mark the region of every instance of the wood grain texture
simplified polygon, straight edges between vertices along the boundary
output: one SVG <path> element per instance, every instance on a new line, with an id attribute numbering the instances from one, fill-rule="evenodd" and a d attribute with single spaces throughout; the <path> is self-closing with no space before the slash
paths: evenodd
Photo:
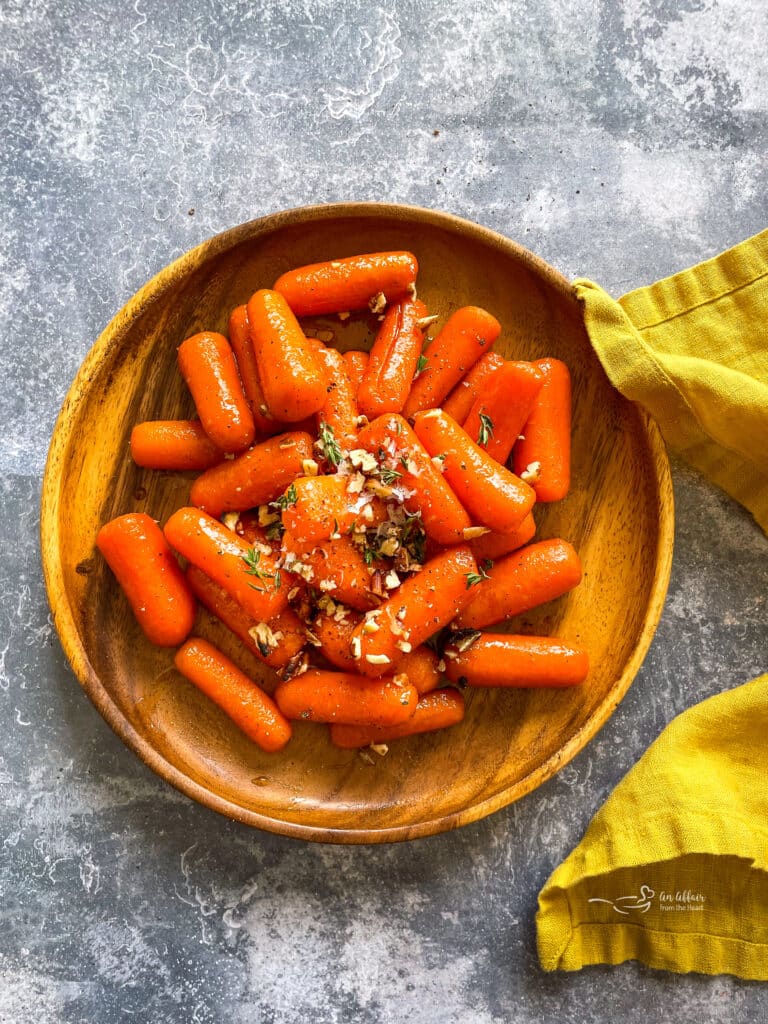
<path id="1" fill-rule="evenodd" d="M 44 572 L 56 628 L 73 669 L 92 701 L 115 731 L 155 771 L 189 796 L 234 819 L 290 836 L 324 842 L 384 842 L 428 835 L 473 821 L 517 799 L 550 777 L 583 747 L 613 712 L 642 663 L 661 613 L 671 566 L 673 506 L 668 460 L 659 432 L 644 413 L 613 390 L 590 347 L 570 284 L 549 266 L 502 236 L 444 213 L 382 204 L 341 204 L 290 211 L 252 222 L 215 237 L 173 263 L 139 291 L 107 327 L 87 357 L 63 405 L 51 444 L 43 486 L 41 533 Z M 191 476 L 142 470 L 129 460 L 128 441 L 132 425 L 144 419 L 188 417 L 193 406 L 176 367 L 176 348 L 187 336 L 204 329 L 225 332 L 231 309 L 293 266 L 367 251 L 410 248 L 420 261 L 419 295 L 441 319 L 462 304 L 482 305 L 501 321 L 504 333 L 495 348 L 505 356 L 527 359 L 553 355 L 566 361 L 573 375 L 573 484 L 567 500 L 535 509 L 539 538 L 562 536 L 574 543 L 585 566 L 585 579 L 573 593 L 510 622 L 512 631 L 555 634 L 587 646 L 593 667 L 585 686 L 566 691 L 467 692 L 467 719 L 450 731 L 393 742 L 388 755 L 369 766 L 357 753 L 332 747 L 323 728 L 297 722 L 293 742 L 279 755 L 264 754 L 173 669 L 172 652 L 154 648 L 145 640 L 110 572 L 93 548 L 101 523 L 126 511 L 145 511 L 162 522 L 188 498 Z M 195 631 L 213 640 L 271 692 L 277 680 L 202 610 Z M 312 331 L 331 331 L 340 349 L 370 345 L 376 322 L 363 315 L 342 323 L 335 317 L 311 318 Z"/>

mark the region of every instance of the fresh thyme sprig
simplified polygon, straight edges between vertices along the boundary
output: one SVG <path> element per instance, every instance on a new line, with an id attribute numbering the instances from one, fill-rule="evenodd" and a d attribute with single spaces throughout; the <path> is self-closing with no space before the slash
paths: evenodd
<path id="1" fill-rule="evenodd" d="M 479 413 L 480 425 L 477 442 L 480 445 L 487 445 L 488 441 L 493 437 L 494 426 L 493 421 L 486 413 Z"/>

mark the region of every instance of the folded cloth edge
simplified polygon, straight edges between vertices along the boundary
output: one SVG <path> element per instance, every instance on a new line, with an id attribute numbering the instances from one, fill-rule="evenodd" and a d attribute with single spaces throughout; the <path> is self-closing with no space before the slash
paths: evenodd
<path id="1" fill-rule="evenodd" d="M 667 862 L 693 853 L 740 858 L 756 870 L 768 871 L 768 826 L 721 809 L 691 809 L 685 817 L 689 825 L 699 821 L 705 823 L 706 849 L 682 845 L 674 829 L 650 829 L 642 847 L 614 842 L 611 822 L 615 806 L 621 806 L 625 793 L 658 757 L 669 765 L 669 754 L 682 739 L 684 744 L 702 726 L 721 730 L 723 719 L 730 719 L 735 711 L 749 716 L 763 701 L 768 708 L 768 673 L 746 684 L 708 698 L 674 718 L 611 793 L 590 823 L 580 843 L 552 874 L 541 890 L 536 920 L 539 960 L 544 970 L 575 970 L 594 964 L 617 964 L 634 958 L 652 967 L 683 973 L 693 971 L 712 974 L 727 973 L 751 980 L 768 980 L 768 945 L 734 937 L 702 933 L 695 952 L 685 948 L 679 934 L 624 922 L 617 924 L 573 922 L 567 889 L 585 878 L 611 874 L 618 870 Z M 673 814 L 657 800 L 643 808 L 643 822 L 648 825 Z"/>

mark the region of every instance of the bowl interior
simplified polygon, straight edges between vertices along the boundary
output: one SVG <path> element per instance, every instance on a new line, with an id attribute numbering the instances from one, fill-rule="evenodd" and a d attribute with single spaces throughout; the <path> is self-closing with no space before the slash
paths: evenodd
<path id="1" fill-rule="evenodd" d="M 67 653 L 86 690 L 110 723 L 155 770 L 197 799 L 242 820 L 288 834 L 342 841 L 397 839 L 433 832 L 477 818 L 529 791 L 573 756 L 611 713 L 638 668 L 658 619 L 668 578 L 672 514 L 667 461 L 654 426 L 611 387 L 588 343 L 576 302 L 565 280 L 534 257 L 494 234 L 446 215 L 395 207 L 332 207 L 306 210 L 257 221 L 212 240 L 176 262 L 142 290 L 110 324 L 87 359 L 65 403 L 53 440 L 45 481 L 42 525 L 46 576 L 57 625 Z M 441 318 L 464 303 L 487 307 L 504 326 L 496 349 L 506 356 L 527 359 L 553 354 L 568 363 L 573 377 L 573 486 L 565 502 L 536 508 L 537 538 L 564 536 L 577 547 L 585 567 L 584 581 L 572 594 L 513 621 L 512 631 L 552 633 L 587 646 L 593 667 L 586 685 L 566 691 L 467 692 L 466 721 L 449 731 L 392 743 L 386 757 L 369 759 L 331 747 L 325 728 L 298 723 L 292 743 L 278 756 L 263 753 L 172 668 L 172 652 L 153 648 L 141 634 L 114 579 L 94 550 L 96 530 L 108 518 L 132 510 L 146 511 L 162 523 L 174 509 L 187 502 L 191 476 L 142 471 L 127 454 L 131 426 L 144 419 L 186 417 L 194 410 L 176 367 L 176 348 L 186 336 L 206 328 L 226 332 L 229 311 L 291 266 L 390 247 L 412 249 L 420 263 L 418 293 Z M 308 319 L 307 330 L 329 332 L 340 348 L 369 346 L 377 321 L 361 314 L 342 323 L 337 317 Z M 195 631 L 214 640 L 269 690 L 275 685 L 271 675 L 203 611 Z"/>

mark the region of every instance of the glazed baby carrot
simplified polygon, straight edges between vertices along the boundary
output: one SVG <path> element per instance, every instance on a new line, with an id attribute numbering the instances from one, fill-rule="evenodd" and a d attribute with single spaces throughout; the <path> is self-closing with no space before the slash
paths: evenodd
<path id="1" fill-rule="evenodd" d="M 130 440 L 130 452 L 135 463 L 140 466 L 157 470 L 198 471 L 207 469 L 222 461 L 224 453 L 216 447 L 205 432 L 199 420 L 163 420 L 142 422 L 133 428 Z"/>
<path id="2" fill-rule="evenodd" d="M 341 617 L 321 611 L 309 625 L 310 642 L 317 641 L 316 646 L 332 665 L 343 670 L 356 673 L 356 664 L 352 656 L 350 644 L 353 631 L 361 620 L 361 616 L 354 612 L 347 612 Z"/>
<path id="3" fill-rule="evenodd" d="M 589 671 L 588 656 L 583 649 L 556 638 L 485 633 L 463 652 L 446 648 L 446 674 L 451 681 L 459 683 L 464 682 L 473 687 L 564 687 L 577 685 L 583 682 Z"/>
<path id="4" fill-rule="evenodd" d="M 543 383 L 543 374 L 534 363 L 518 361 L 507 361 L 489 380 L 483 393 L 479 395 L 463 424 L 463 429 L 502 466 L 507 460 L 526 422 Z"/>
<path id="5" fill-rule="evenodd" d="M 463 424 L 475 401 L 486 389 L 495 372 L 504 365 L 505 361 L 502 356 L 494 352 L 488 352 L 480 358 L 465 376 L 453 389 L 440 407 L 459 424 Z"/>
<path id="6" fill-rule="evenodd" d="M 178 349 L 178 365 L 191 393 L 204 430 L 211 440 L 221 451 L 229 453 L 242 451 L 252 443 L 255 435 L 255 427 L 251 411 L 240 380 L 233 352 L 228 341 L 223 335 L 212 332 L 202 332 L 185 340 Z"/>
<path id="7" fill-rule="evenodd" d="M 499 335 L 501 328 L 495 317 L 479 307 L 467 306 L 454 312 L 431 343 L 424 354 L 426 364 L 415 380 L 403 410 L 403 416 L 410 419 L 419 411 L 437 407 L 467 372 L 490 348 Z"/>
<path id="8" fill-rule="evenodd" d="M 271 552 L 252 547 L 244 540 L 208 514 L 196 508 L 183 507 L 175 512 L 166 523 L 164 532 L 167 540 L 176 550 L 205 573 L 228 593 L 247 613 L 258 621 L 269 621 L 287 606 L 287 580 L 283 580 Z"/>
<path id="9" fill-rule="evenodd" d="M 435 651 L 425 644 L 421 644 L 411 652 L 403 655 L 398 664 L 398 672 L 407 676 L 409 681 L 415 688 L 420 697 L 438 688 L 441 682 L 441 676 L 439 668 L 439 659 Z"/>
<path id="10" fill-rule="evenodd" d="M 292 423 L 314 414 L 322 408 L 326 399 L 326 381 L 325 374 L 293 313 L 281 294 L 262 288 L 252 296 L 247 305 L 247 312 L 259 378 L 269 412 L 275 418 Z"/>
<path id="11" fill-rule="evenodd" d="M 258 444 L 233 459 L 223 461 L 200 475 L 191 486 L 190 502 L 218 519 L 224 511 L 242 511 L 275 500 L 303 470 L 304 463 L 312 458 L 313 442 L 310 434 L 294 431 L 271 438 Z"/>
<path id="12" fill-rule="evenodd" d="M 290 307 L 297 316 L 316 315 L 362 309 L 380 293 L 389 301 L 402 296 L 415 281 L 418 270 L 417 260 L 410 252 L 398 251 L 367 254 L 304 266 L 283 274 L 274 284 L 274 290 L 284 295 Z"/>
<path id="13" fill-rule="evenodd" d="M 323 406 L 316 414 L 317 426 L 324 424 L 332 429 L 336 441 L 343 448 L 354 447 L 357 439 L 357 421 L 359 413 L 356 396 L 356 391 L 349 376 L 346 362 L 338 350 L 328 347 L 316 339 L 308 339 L 313 346 L 313 351 L 324 369 L 327 381 L 326 390 L 326 399 Z"/>
<path id="14" fill-rule="evenodd" d="M 536 533 L 536 526 L 533 516 L 530 512 L 517 529 L 509 533 L 502 533 L 495 531 L 491 531 L 470 541 L 469 545 L 479 564 L 489 560 L 493 561 L 504 556 L 528 543 Z"/>
<path id="15" fill-rule="evenodd" d="M 359 610 L 365 611 L 375 606 L 379 601 L 371 591 L 371 575 L 360 549 L 345 535 L 315 544 L 301 544 L 286 531 L 283 537 L 283 549 L 287 555 L 294 555 L 309 571 L 305 578 L 315 587 L 331 595 L 334 600 Z M 286 565 L 292 564 L 286 558 Z"/>
<path id="16" fill-rule="evenodd" d="M 389 306 L 371 350 L 367 369 L 358 393 L 359 410 L 370 419 L 388 413 L 401 412 L 410 391 L 425 336 L 421 321 L 427 316 L 427 308 L 420 300 L 408 297 Z"/>
<path id="17" fill-rule="evenodd" d="M 281 432 L 285 429 L 284 425 L 272 417 L 266 404 L 259 377 L 252 341 L 246 306 L 242 305 L 234 308 L 229 321 L 229 339 L 236 359 L 245 393 L 251 409 L 257 433 L 263 435 L 268 435 Z"/>
<path id="18" fill-rule="evenodd" d="M 96 544 L 124 592 L 137 621 L 150 641 L 160 646 L 175 646 L 181 643 L 191 631 L 196 612 L 195 599 L 167 542 L 156 522 L 144 513 L 128 513 L 114 519 L 102 526 L 97 535 Z"/>
<path id="19" fill-rule="evenodd" d="M 475 560 L 467 546 L 451 548 L 429 560 L 418 573 L 408 578 L 379 608 L 368 613 L 352 634 L 351 647 L 360 672 L 373 676 L 383 675 L 399 664 L 403 655 L 410 652 L 450 622 L 474 597 L 473 580 L 479 577 Z"/>
<path id="20" fill-rule="evenodd" d="M 295 480 L 290 489 L 291 500 L 283 510 L 282 519 L 284 527 L 295 539 L 296 543 L 303 545 L 312 545 L 327 540 L 335 533 L 345 534 L 355 521 L 357 516 L 352 503 L 357 496 L 348 494 L 346 478 L 338 475 L 302 477 Z"/>
<path id="21" fill-rule="evenodd" d="M 507 469 L 501 466 L 482 449 L 449 417 L 436 408 L 416 415 L 414 423 L 415 433 L 431 456 L 444 456 L 444 475 L 453 492 L 475 521 L 495 530 L 508 533 L 518 528 L 534 504 L 535 495 L 532 489 Z"/>
<path id="22" fill-rule="evenodd" d="M 544 375 L 544 382 L 523 430 L 524 439 L 519 441 L 514 452 L 515 472 L 529 479 L 539 501 L 546 502 L 561 500 L 568 493 L 570 481 L 571 411 L 571 381 L 567 365 L 556 359 L 542 359 L 534 363 Z"/>
<path id="23" fill-rule="evenodd" d="M 464 531 L 471 527 L 471 520 L 428 453 L 404 418 L 396 413 L 378 418 L 360 431 L 357 442 L 374 455 L 384 454 L 393 471 L 399 476 L 399 482 L 411 496 L 404 501 L 405 508 L 412 513 L 420 513 L 423 527 L 428 536 L 438 544 L 447 545 L 459 543 L 464 539 Z"/>
<path id="24" fill-rule="evenodd" d="M 226 626 L 257 658 L 276 670 L 281 669 L 302 650 L 306 643 L 306 632 L 302 622 L 290 608 L 286 608 L 267 623 L 262 623 L 248 615 L 230 595 L 193 564 L 186 569 L 186 577 L 192 591 L 203 606 Z"/>
<path id="25" fill-rule="evenodd" d="M 464 717 L 464 700 L 461 694 L 452 688 L 443 688 L 430 693 L 420 698 L 412 717 L 397 725 L 385 727 L 358 726 L 335 723 L 330 725 L 330 736 L 332 743 L 338 747 L 349 749 L 362 747 L 377 743 L 382 743 L 412 735 L 443 729 L 459 723 Z"/>
<path id="26" fill-rule="evenodd" d="M 174 663 L 179 672 L 216 703 L 233 722 L 252 740 L 267 752 L 280 751 L 292 737 L 290 724 L 265 692 L 212 644 L 204 639 L 195 637 L 186 642 L 176 653 Z"/>
<path id="27" fill-rule="evenodd" d="M 368 352 L 357 350 L 349 350 L 343 353 L 343 357 L 347 366 L 348 374 L 357 400 L 360 386 L 366 371 L 369 360 L 369 356 Z"/>
<path id="28" fill-rule="evenodd" d="M 497 561 L 487 572 L 487 576 L 477 588 L 475 600 L 456 618 L 456 625 L 461 628 L 480 628 L 498 623 L 552 600 L 568 592 L 580 582 L 582 574 L 581 562 L 576 552 L 568 542 L 560 539 L 550 539 L 529 545 Z"/>
<path id="29" fill-rule="evenodd" d="M 403 675 L 373 680 L 351 673 L 311 669 L 297 677 L 279 684 L 275 692 L 275 700 L 282 713 L 289 719 L 319 722 L 342 722 L 347 724 L 387 726 L 401 722 L 413 715 L 418 701 L 418 693 Z"/>

